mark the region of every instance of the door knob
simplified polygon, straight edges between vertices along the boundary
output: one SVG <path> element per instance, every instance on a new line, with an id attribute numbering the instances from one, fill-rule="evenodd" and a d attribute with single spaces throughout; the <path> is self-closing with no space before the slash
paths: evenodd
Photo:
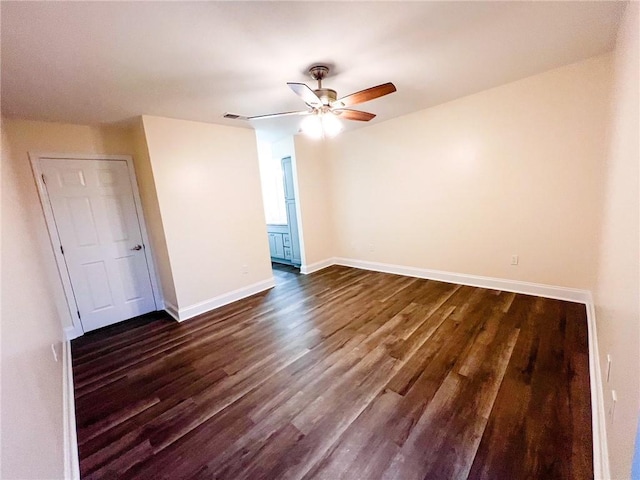
<path id="1" fill-rule="evenodd" d="M 138 244 L 139 245 L 137 245 L 130 249 L 133 250 L 138 251 L 142 249 L 142 246 Z"/>

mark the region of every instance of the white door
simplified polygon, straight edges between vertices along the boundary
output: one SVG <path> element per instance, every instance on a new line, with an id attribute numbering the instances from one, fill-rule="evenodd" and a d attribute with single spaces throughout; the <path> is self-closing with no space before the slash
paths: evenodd
<path id="1" fill-rule="evenodd" d="M 84 331 L 93 330 L 152 311 L 156 309 L 142 237 L 127 165 L 124 160 L 91 160 L 43 159 L 41 163 L 45 184 L 51 204 L 62 249 Z"/>

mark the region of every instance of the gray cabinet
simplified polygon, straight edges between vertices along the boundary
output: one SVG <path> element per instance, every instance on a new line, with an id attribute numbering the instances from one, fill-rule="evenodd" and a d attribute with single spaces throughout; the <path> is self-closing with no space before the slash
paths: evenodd
<path id="1" fill-rule="evenodd" d="M 290 229 L 288 225 L 268 225 L 268 233 L 270 253 L 272 261 L 286 263 L 298 264 L 294 260 L 292 249 L 292 241 L 289 232 Z"/>
<path id="2" fill-rule="evenodd" d="M 285 253 L 284 248 L 284 244 L 282 234 L 278 233 L 269 233 L 269 239 L 270 253 L 271 257 L 280 258 L 284 258 Z"/>

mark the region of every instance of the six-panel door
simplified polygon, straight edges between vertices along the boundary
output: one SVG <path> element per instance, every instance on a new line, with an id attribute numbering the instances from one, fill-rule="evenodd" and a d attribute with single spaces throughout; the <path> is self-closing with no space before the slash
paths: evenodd
<path id="1" fill-rule="evenodd" d="M 131 183 L 126 162 L 117 160 L 89 160 L 43 159 L 41 165 L 59 236 L 84 332 L 89 331 L 155 310 L 155 305 L 138 216 L 136 211 Z"/>

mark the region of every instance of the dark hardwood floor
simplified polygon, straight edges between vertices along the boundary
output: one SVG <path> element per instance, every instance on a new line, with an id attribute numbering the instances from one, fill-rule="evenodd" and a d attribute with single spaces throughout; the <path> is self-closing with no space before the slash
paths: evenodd
<path id="1" fill-rule="evenodd" d="M 300 275 L 300 269 L 291 265 L 282 264 L 273 262 L 272 265 L 272 270 L 276 284 L 277 285 L 281 285 L 290 281 L 295 281 L 297 276 Z"/>
<path id="2" fill-rule="evenodd" d="M 282 277 L 275 288 L 180 324 L 161 311 L 82 336 L 72 342 L 80 464 L 83 478 L 190 479 L 569 479 L 593 478 L 586 312 L 584 305 L 335 266 L 310 275 Z"/>

